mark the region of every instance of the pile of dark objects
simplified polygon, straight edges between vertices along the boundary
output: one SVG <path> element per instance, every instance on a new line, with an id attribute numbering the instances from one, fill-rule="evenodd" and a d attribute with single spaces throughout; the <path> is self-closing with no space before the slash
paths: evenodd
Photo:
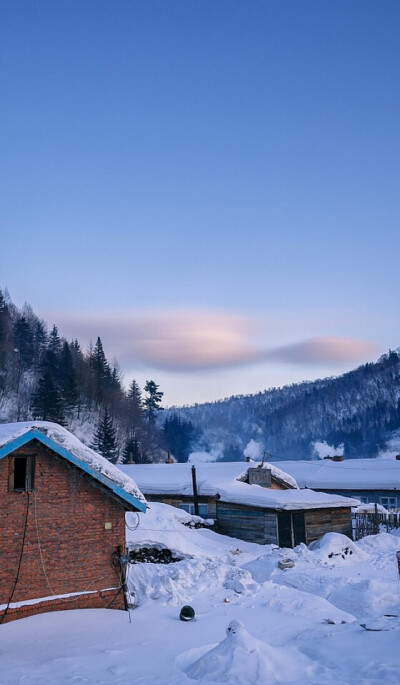
<path id="1" fill-rule="evenodd" d="M 216 522 L 212 519 L 204 519 L 198 516 L 194 516 L 186 521 L 180 521 L 183 525 L 192 529 L 208 528 L 212 529 Z"/>
<path id="2" fill-rule="evenodd" d="M 128 560 L 130 564 L 142 563 L 168 564 L 177 562 L 182 560 L 184 558 L 167 548 L 147 547 L 142 547 L 134 550 L 129 550 L 128 555 Z"/>
<path id="3" fill-rule="evenodd" d="M 337 553 L 331 552 L 328 556 L 328 558 L 332 558 L 335 556 L 341 556 L 343 560 L 344 558 L 345 560 L 345 556 L 354 554 L 353 553 L 353 552 L 349 547 L 345 547 L 342 551 Z"/>

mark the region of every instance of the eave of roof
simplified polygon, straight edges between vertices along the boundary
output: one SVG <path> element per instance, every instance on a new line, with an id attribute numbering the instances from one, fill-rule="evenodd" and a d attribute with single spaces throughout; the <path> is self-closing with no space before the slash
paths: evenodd
<path id="1" fill-rule="evenodd" d="M 73 454 L 36 428 L 32 428 L 21 435 L 11 440 L 0 448 L 0 459 L 6 456 L 35 439 L 83 471 L 111 491 L 126 504 L 141 512 L 146 512 L 146 504 L 140 501 L 128 493 L 122 488 L 113 482 L 104 475 L 96 471 L 87 464 L 79 459 Z"/>

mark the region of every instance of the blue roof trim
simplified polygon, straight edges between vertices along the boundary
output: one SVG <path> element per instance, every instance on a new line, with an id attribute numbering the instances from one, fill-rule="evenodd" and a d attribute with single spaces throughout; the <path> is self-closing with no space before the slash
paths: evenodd
<path id="1" fill-rule="evenodd" d="M 50 449 L 85 472 L 99 482 L 116 494 L 120 498 L 143 513 L 146 511 L 146 504 L 140 501 L 128 493 L 122 488 L 113 482 L 104 475 L 96 471 L 65 448 L 61 446 L 36 428 L 33 428 L 9 442 L 0 448 L 0 459 L 33 440 L 36 439 Z"/>

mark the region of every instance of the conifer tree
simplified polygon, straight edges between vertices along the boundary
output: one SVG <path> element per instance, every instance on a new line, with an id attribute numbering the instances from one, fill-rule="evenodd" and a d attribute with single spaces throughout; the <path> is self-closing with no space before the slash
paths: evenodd
<path id="1" fill-rule="evenodd" d="M 62 425 L 65 423 L 62 399 L 59 390 L 52 377 L 49 371 L 45 371 L 43 375 L 39 380 L 35 391 L 32 398 L 32 412 L 34 418 L 46 421 L 53 421 Z"/>
<path id="2" fill-rule="evenodd" d="M 90 356 L 90 363 L 92 374 L 94 398 L 97 403 L 100 403 L 104 397 L 105 390 L 111 385 L 111 371 L 105 355 L 101 339 L 98 336 L 95 346 L 94 346 Z"/>
<path id="3" fill-rule="evenodd" d="M 116 435 L 116 430 L 112 418 L 106 408 L 97 423 L 91 447 L 111 462 L 116 462 L 118 455 L 118 443 Z"/>
<path id="4" fill-rule="evenodd" d="M 146 382 L 144 390 L 148 394 L 144 401 L 144 405 L 146 409 L 147 416 L 149 428 L 154 424 L 156 416 L 158 411 L 162 410 L 161 403 L 164 392 L 159 391 L 159 386 L 153 381 L 151 380 Z"/>
<path id="5" fill-rule="evenodd" d="M 49 336 L 48 345 L 48 349 L 53 352 L 56 356 L 60 355 L 62 348 L 62 343 L 56 325 L 54 324 Z"/>
<path id="6" fill-rule="evenodd" d="M 9 352 L 10 345 L 9 345 L 11 326 L 11 319 L 6 300 L 1 290 L 0 291 L 0 392 L 4 390 L 6 379 L 6 369 L 7 359 Z"/>
<path id="7" fill-rule="evenodd" d="M 53 381 L 58 387 L 60 383 L 60 362 L 62 347 L 62 343 L 58 333 L 57 327 L 54 324 L 52 330 L 49 336 L 48 343 L 46 348 L 42 355 L 40 366 L 40 373 L 48 372 L 52 378 Z"/>
<path id="8" fill-rule="evenodd" d="M 30 368 L 33 364 L 33 335 L 28 322 L 24 316 L 20 316 L 15 322 L 13 328 L 13 344 L 23 370 Z"/>
<path id="9" fill-rule="evenodd" d="M 123 455 L 123 463 L 143 463 L 142 455 L 139 444 L 136 435 L 127 438 L 124 446 Z"/>
<path id="10" fill-rule="evenodd" d="M 47 339 L 46 324 L 41 320 L 37 319 L 35 322 L 33 332 L 33 363 L 35 372 L 39 368 L 42 357 L 46 348 Z"/>
<path id="11" fill-rule="evenodd" d="M 141 390 L 138 384 L 134 378 L 130 384 L 127 395 L 128 419 L 133 426 L 139 426 L 142 421 L 143 413 L 143 400 Z"/>
<path id="12" fill-rule="evenodd" d="M 63 347 L 60 355 L 59 372 L 59 379 L 61 395 L 63 400 L 65 409 L 69 411 L 76 407 L 78 400 L 78 392 L 76 380 L 76 376 L 71 351 L 67 341 L 64 341 Z"/>
<path id="13" fill-rule="evenodd" d="M 166 448 L 171 451 L 175 458 L 180 462 L 186 462 L 189 456 L 193 442 L 200 437 L 200 432 L 191 421 L 187 421 L 183 419 L 176 413 L 165 419 L 163 427 L 163 432 L 165 440 Z"/>

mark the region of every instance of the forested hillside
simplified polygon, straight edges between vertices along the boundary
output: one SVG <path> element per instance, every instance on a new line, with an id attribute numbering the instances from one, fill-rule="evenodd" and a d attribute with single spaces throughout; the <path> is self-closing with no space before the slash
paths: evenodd
<path id="1" fill-rule="evenodd" d="M 150 379 L 142 389 L 134 379 L 125 390 L 118 362 L 108 362 L 100 337 L 85 350 L 78 340 L 67 341 L 60 336 L 56 326 L 48 327 L 26 304 L 20 311 L 12 302 L 8 294 L 0 291 L 0 422 L 36 419 L 58 422 L 68 427 L 81 439 L 112 461 L 152 462 L 164 459 L 168 449 L 178 461 L 186 461 L 192 450 L 213 451 L 213 457 L 230 460 L 243 458 L 243 453 L 250 440 L 254 440 L 260 448 L 280 458 L 308 458 L 312 456 L 314 442 L 325 441 L 334 447 L 343 445 L 347 457 L 376 456 L 396 430 L 400 429 L 400 351 L 391 351 L 374 363 L 369 363 L 341 376 L 266 390 L 255 395 L 232 397 L 216 402 L 161 411 L 163 393 L 155 381 Z"/>
<path id="2" fill-rule="evenodd" d="M 231 397 L 222 401 L 182 408 L 178 411 L 182 417 L 191 421 L 203 431 L 209 446 L 217 446 L 223 459 L 243 458 L 243 450 L 252 438 L 261 448 L 281 458 L 308 458 L 312 456 L 314 442 L 325 441 L 334 446 L 343 444 L 346 457 L 362 457 L 375 456 L 396 430 L 400 428 L 400 356 L 399 351 L 390 351 L 375 363 L 369 363 L 341 376 L 266 390 L 255 395 Z"/>
<path id="3" fill-rule="evenodd" d="M 169 449 L 170 418 L 165 431 L 162 424 L 157 426 L 156 417 L 160 410 L 163 393 L 155 381 L 149 380 L 142 390 L 134 379 L 126 392 L 123 386 L 121 374 L 117 361 L 110 364 L 106 357 L 100 336 L 85 352 L 78 340 L 68 341 L 61 337 L 55 325 L 50 328 L 26 305 L 20 310 L 13 304 L 8 294 L 0 291 L 0 422 L 11 422 L 35 419 L 57 422 L 69 428 L 81 439 L 110 460 L 143 462 L 158 461 L 165 457 L 165 450 Z"/>

